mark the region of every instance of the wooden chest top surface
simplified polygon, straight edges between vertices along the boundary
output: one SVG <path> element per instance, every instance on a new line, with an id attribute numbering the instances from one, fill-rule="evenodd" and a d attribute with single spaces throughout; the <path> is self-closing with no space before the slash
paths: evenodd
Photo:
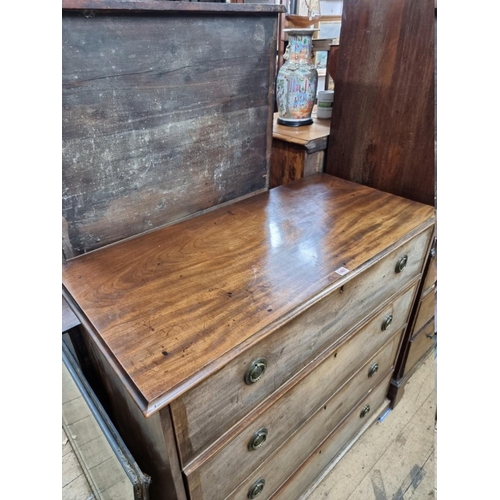
<path id="1" fill-rule="evenodd" d="M 153 413 L 235 358 L 240 353 L 383 256 L 391 249 L 434 223 L 434 208 L 324 174 L 319 173 L 174 225 L 94 251 L 63 264 L 63 293 L 146 415 Z M 335 273 L 341 266 L 350 270 L 345 276 Z"/>

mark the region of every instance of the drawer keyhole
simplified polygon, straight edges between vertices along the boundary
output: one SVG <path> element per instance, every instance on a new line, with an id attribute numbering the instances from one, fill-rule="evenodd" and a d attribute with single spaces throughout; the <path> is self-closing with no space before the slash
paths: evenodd
<path id="1" fill-rule="evenodd" d="M 250 441 L 248 447 L 249 451 L 252 451 L 257 449 L 263 445 L 266 441 L 267 439 L 268 431 L 266 428 L 262 428 L 255 432 Z"/>
<path id="2" fill-rule="evenodd" d="M 267 367 L 267 360 L 264 358 L 258 358 L 252 362 L 247 371 L 245 375 L 245 384 L 250 385 L 256 383 L 263 375 Z"/>
<path id="3" fill-rule="evenodd" d="M 265 479 L 261 478 L 253 484 L 250 488 L 248 493 L 248 497 L 249 499 L 253 499 L 257 497 L 263 490 L 265 485 Z"/>

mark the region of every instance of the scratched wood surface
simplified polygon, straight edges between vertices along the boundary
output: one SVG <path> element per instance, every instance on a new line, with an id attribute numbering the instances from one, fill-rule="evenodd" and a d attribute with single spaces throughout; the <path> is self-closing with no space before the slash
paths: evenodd
<path id="1" fill-rule="evenodd" d="M 62 168 L 63 255 L 68 259 L 117 241 L 190 216 L 216 206 L 266 189 L 268 185 L 273 105 L 272 83 L 274 78 L 277 16 L 281 6 L 251 6 L 227 4 L 194 4 L 190 2 L 149 2 L 139 3 L 67 1 L 62 5 L 72 9 L 95 8 L 92 12 L 62 9 Z M 113 12 L 114 6 L 126 12 Z M 142 12 L 131 11 L 134 5 Z"/>
<path id="2" fill-rule="evenodd" d="M 433 0 L 346 0 L 343 5 L 341 42 L 336 55 L 335 90 L 331 126 L 331 138 L 328 148 L 325 172 L 424 203 L 435 205 L 435 79 L 434 34 L 435 20 Z"/>
<path id="3" fill-rule="evenodd" d="M 63 293 L 146 415 L 154 412 L 201 381 L 346 281 L 379 260 L 391 250 L 434 224 L 434 211 L 431 207 L 319 173 L 246 199 L 232 205 L 87 254 L 63 264 Z M 346 267 L 350 272 L 343 276 L 334 271 Z"/>

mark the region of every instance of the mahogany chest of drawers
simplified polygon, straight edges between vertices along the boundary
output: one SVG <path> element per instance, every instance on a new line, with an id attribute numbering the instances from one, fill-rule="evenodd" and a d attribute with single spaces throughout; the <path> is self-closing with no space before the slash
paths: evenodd
<path id="1" fill-rule="evenodd" d="M 150 500 L 295 499 L 305 497 L 324 473 L 389 404 L 387 396 L 434 229 L 433 208 L 321 173 L 269 190 L 277 20 L 284 7 L 275 5 L 95 0 L 63 0 L 63 295 L 82 325 L 79 346 L 84 369 L 141 470 L 151 477 Z"/>
<path id="2" fill-rule="evenodd" d="M 434 229 L 433 208 L 320 173 L 173 225 L 89 253 L 63 264 L 63 294 L 83 324 L 85 341 L 93 367 L 99 372 L 118 428 L 143 471 L 151 476 L 152 499 L 301 498 L 325 468 L 388 403 L 387 396 L 401 337 L 406 327 Z"/>

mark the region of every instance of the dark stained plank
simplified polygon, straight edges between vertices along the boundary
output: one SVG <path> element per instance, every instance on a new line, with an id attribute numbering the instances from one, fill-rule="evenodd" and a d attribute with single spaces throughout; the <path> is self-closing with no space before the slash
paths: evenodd
<path id="1" fill-rule="evenodd" d="M 343 282 L 379 259 L 397 244 L 387 247 L 386 240 L 400 243 L 434 224 L 434 208 L 319 173 L 214 211 L 84 255 L 63 264 L 63 291 L 68 299 L 77 303 L 77 314 L 99 344 L 145 413 L 152 413 L 208 376 Z M 344 278 L 334 272 L 344 266 L 351 271 Z"/>
<path id="2" fill-rule="evenodd" d="M 331 132 L 325 169 L 327 173 L 431 205 L 435 205 L 435 168 L 434 31 L 434 6 L 432 0 L 345 0 L 343 5 L 342 34 L 338 50 L 335 77 L 335 96 L 332 115 Z"/>
<path id="3" fill-rule="evenodd" d="M 200 11 L 200 7 L 181 12 L 170 12 L 164 4 L 180 4 L 180 2 L 153 2 L 163 12 L 121 13 L 98 12 L 87 17 L 81 12 L 63 11 L 63 123 L 63 250 L 66 260 L 106 245 L 191 216 L 216 206 L 267 189 L 271 146 L 268 131 L 272 125 L 273 99 L 271 84 L 274 78 L 277 14 L 265 10 L 259 14 L 235 11 L 227 15 Z"/>

